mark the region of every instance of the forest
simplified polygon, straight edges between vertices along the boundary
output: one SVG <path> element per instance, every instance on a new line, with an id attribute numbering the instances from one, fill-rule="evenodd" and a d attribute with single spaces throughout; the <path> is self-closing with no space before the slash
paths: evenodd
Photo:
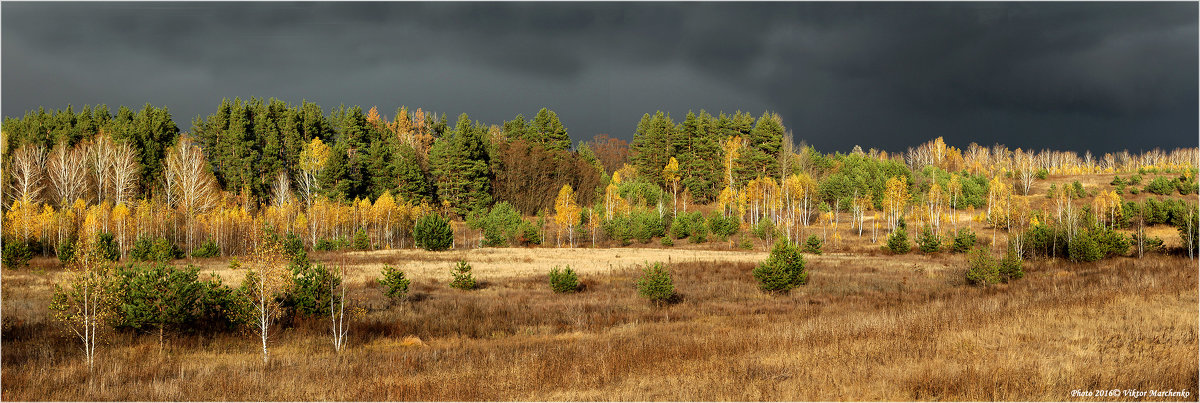
<path id="1" fill-rule="evenodd" d="M 455 246 L 550 245 L 642 241 L 689 233 L 689 221 L 704 221 L 727 237 L 740 229 L 797 240 L 810 229 L 847 225 L 875 238 L 911 224 L 942 236 L 946 225 L 957 228 L 957 212 L 1021 238 L 1040 239 L 1036 234 L 1126 228 L 1145 223 L 1148 211 L 1165 208 L 1170 213 L 1150 220 L 1188 230 L 1196 209 L 1175 199 L 1124 201 L 1142 191 L 1162 196 L 1196 194 L 1196 149 L 1152 150 L 1141 154 L 1009 149 L 1005 145 L 952 147 L 939 138 L 898 153 L 856 147 L 848 153 L 823 153 L 796 141 L 777 114 L 689 112 L 679 123 L 661 111 L 641 117 L 631 143 L 602 134 L 574 144 L 564 123 L 548 108 L 495 125 L 477 121 L 463 113 L 450 125 L 447 115 L 402 107 L 389 118 L 373 108 L 339 106 L 327 112 L 315 104 L 290 105 L 276 99 L 222 100 L 212 115 L 194 120 L 190 132 L 180 132 L 167 108 L 148 105 L 136 112 L 123 106 L 113 115 L 106 106 L 30 111 L 23 117 L 3 120 L 5 257 L 35 254 L 68 258 L 76 240 L 113 242 L 121 259 L 139 247 L 158 243 L 175 256 L 246 255 L 264 231 L 296 235 L 309 249 L 378 249 L 414 247 L 413 227 L 422 216 L 435 214 L 450 220 L 458 231 L 476 230 L 476 238 L 453 239 Z M 1114 174 L 1122 171 L 1161 176 L 1142 184 L 1139 177 L 1106 195 L 1078 186 L 1051 188 L 1040 203 L 1013 195 L 1028 195 L 1034 182 L 1050 175 Z M 1021 256 L 1056 249 L 1040 244 L 1027 250 L 1018 242 Z M 1183 242 L 1190 255 L 1195 242 Z M 1071 202 L 1084 196 L 1092 203 Z"/>

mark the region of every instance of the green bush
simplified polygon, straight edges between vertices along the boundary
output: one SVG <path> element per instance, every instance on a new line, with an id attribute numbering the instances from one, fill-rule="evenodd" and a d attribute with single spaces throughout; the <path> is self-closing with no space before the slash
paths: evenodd
<path id="1" fill-rule="evenodd" d="M 885 249 L 896 254 L 904 254 L 909 252 L 911 248 L 906 231 L 902 228 L 899 227 L 889 235 L 886 242 Z"/>
<path id="2" fill-rule="evenodd" d="M 805 262 L 797 247 L 782 241 L 775 244 L 767 260 L 757 266 L 753 271 L 753 275 L 759 283 L 761 289 L 770 292 L 780 292 L 785 293 L 791 289 L 807 283 L 808 275 L 805 269 Z"/>
<path id="3" fill-rule="evenodd" d="M 752 228 L 753 235 L 763 240 L 769 240 L 774 239 L 777 235 L 777 228 L 772 221 L 764 219 Z"/>
<path id="4" fill-rule="evenodd" d="M 535 226 L 522 218 L 520 213 L 509 202 L 501 201 L 492 206 L 490 210 L 475 212 L 468 216 L 468 224 L 474 229 L 483 230 L 483 245 L 488 246 L 495 246 L 518 245 L 525 246 L 541 243 L 540 234 Z"/>
<path id="5" fill-rule="evenodd" d="M 665 247 L 672 247 L 674 246 L 674 242 L 671 237 L 664 237 L 660 239 L 660 244 Z"/>
<path id="6" fill-rule="evenodd" d="M 208 239 L 192 252 L 192 257 L 201 258 L 208 258 L 220 256 L 220 251 L 219 247 L 213 239 Z"/>
<path id="7" fill-rule="evenodd" d="M 167 328 L 182 328 L 192 323 L 199 314 L 199 306 L 204 286 L 198 279 L 199 268 L 191 265 L 183 270 L 162 262 L 148 266 L 131 265 L 118 269 L 114 284 L 119 297 L 116 303 L 117 317 L 113 327 L 140 330 Z"/>
<path id="8" fill-rule="evenodd" d="M 573 293 L 578 291 L 580 286 L 577 275 L 568 264 L 565 269 L 561 269 L 557 266 L 551 269 L 549 273 L 549 282 L 552 290 L 556 293 Z"/>
<path id="9" fill-rule="evenodd" d="M 671 235 L 676 239 L 682 239 L 694 235 L 699 232 L 707 232 L 706 223 L 703 215 L 699 212 L 691 212 L 676 216 L 673 221 L 671 227 Z"/>
<path id="10" fill-rule="evenodd" d="M 430 251 L 444 251 L 451 247 L 453 240 L 453 232 L 449 222 L 445 218 L 438 214 L 428 214 L 417 220 L 414 226 L 414 237 L 416 245 Z"/>
<path id="11" fill-rule="evenodd" d="M 742 236 L 740 241 L 738 245 L 741 248 L 747 250 L 752 250 L 753 248 L 753 243 L 749 237 L 743 236 Z"/>
<path id="12" fill-rule="evenodd" d="M 966 273 L 966 279 L 969 284 L 974 285 L 989 285 L 998 283 L 1001 279 L 998 264 L 989 252 L 985 248 L 977 247 L 971 249 L 968 253 L 968 269 Z"/>
<path id="13" fill-rule="evenodd" d="M 1082 184 L 1077 180 L 1072 182 L 1071 186 L 1068 190 L 1070 193 L 1071 198 L 1075 199 L 1085 197 L 1087 194 Z"/>
<path id="14" fill-rule="evenodd" d="M 977 242 L 976 234 L 970 228 L 960 228 L 954 238 L 949 250 L 953 253 L 965 253 L 975 246 Z"/>
<path id="15" fill-rule="evenodd" d="M 381 273 L 382 277 L 377 280 L 380 285 L 384 287 L 384 291 L 387 296 L 393 299 L 402 299 L 407 295 L 410 283 L 410 280 L 406 278 L 404 272 L 391 265 L 384 265 Z"/>
<path id="16" fill-rule="evenodd" d="M 1099 260 L 1103 257 L 1105 252 L 1094 238 L 1086 231 L 1080 231 L 1068 242 L 1068 255 L 1071 260 L 1079 262 L 1093 262 Z"/>
<path id="17" fill-rule="evenodd" d="M 64 265 L 74 259 L 75 251 L 75 240 L 73 236 L 60 243 L 57 252 L 57 256 L 60 262 Z"/>
<path id="18" fill-rule="evenodd" d="M 736 234 L 739 229 L 739 224 L 737 218 L 733 216 L 726 217 L 721 214 L 714 213 L 708 220 L 708 228 L 710 233 L 720 238 L 727 238 Z"/>
<path id="19" fill-rule="evenodd" d="M 649 243 L 653 237 L 660 237 L 666 235 L 665 223 L 662 217 L 658 216 L 658 212 L 648 209 L 634 211 L 631 215 L 632 225 L 632 237 L 637 239 L 643 243 Z"/>
<path id="20" fill-rule="evenodd" d="M 1004 258 L 1000 261 L 999 266 L 998 273 L 1002 281 L 1006 282 L 1022 278 L 1024 275 L 1022 268 L 1023 264 L 1021 256 L 1017 253 L 1015 248 L 1010 247 L 1007 252 Z"/>
<path id="21" fill-rule="evenodd" d="M 364 228 L 359 228 L 356 232 L 353 241 L 353 249 L 363 251 L 372 249 L 370 241 Z"/>
<path id="22" fill-rule="evenodd" d="M 450 287 L 465 290 L 471 290 L 475 289 L 477 285 L 476 281 L 471 273 L 472 267 L 464 261 L 460 260 L 452 268 L 452 272 L 453 280 L 449 283 Z"/>
<path id="23" fill-rule="evenodd" d="M 165 238 L 159 238 L 155 239 L 143 236 L 138 238 L 129 252 L 129 257 L 134 260 L 143 262 L 150 261 L 167 261 L 184 257 L 183 251 Z"/>
<path id="24" fill-rule="evenodd" d="M 636 285 L 639 295 L 649 300 L 656 305 L 660 305 L 672 302 L 676 297 L 673 280 L 669 272 L 661 262 L 656 262 L 652 264 L 647 264 L 643 269 L 642 276 L 636 281 Z"/>
<path id="25" fill-rule="evenodd" d="M 12 269 L 18 269 L 27 265 L 29 261 L 32 257 L 32 253 L 28 247 L 28 244 L 22 240 L 10 240 L 4 241 L 2 262 L 5 268 Z"/>
<path id="26" fill-rule="evenodd" d="M 1170 195 L 1176 192 L 1179 186 L 1177 179 L 1170 179 L 1161 176 L 1155 178 L 1146 185 L 1143 190 L 1152 193 L 1160 195 Z"/>
<path id="27" fill-rule="evenodd" d="M 691 232 L 691 243 L 696 244 L 707 242 L 708 238 L 709 231 L 702 216 L 701 216 L 695 226 Z"/>
<path id="28" fill-rule="evenodd" d="M 934 233 L 930 225 L 926 225 L 917 239 L 918 246 L 921 251 L 928 254 L 940 252 L 942 245 L 942 238 Z"/>
<path id="29" fill-rule="evenodd" d="M 1142 179 L 1142 175 L 1135 175 L 1137 174 L 1130 176 L 1127 182 L 1128 185 L 1137 185 L 1141 184 Z"/>
<path id="30" fill-rule="evenodd" d="M 1110 185 L 1115 186 L 1121 186 L 1125 184 L 1126 182 L 1119 177 L 1121 176 L 1114 176 L 1114 178 L 1110 183 Z"/>
<path id="31" fill-rule="evenodd" d="M 120 259 L 120 251 L 116 242 L 112 234 L 108 233 L 99 233 L 96 238 L 95 247 L 100 258 L 114 262 Z"/>
<path id="32" fill-rule="evenodd" d="M 292 266 L 293 284 L 287 295 L 285 305 L 298 315 L 312 317 L 321 317 L 329 314 L 331 297 L 335 304 L 341 299 L 332 292 L 341 284 L 342 278 L 329 270 L 323 264 Z"/>
<path id="33" fill-rule="evenodd" d="M 804 248 L 804 252 L 818 255 L 822 254 L 822 249 L 823 241 L 818 237 L 814 233 L 806 239 Z"/>
<path id="34" fill-rule="evenodd" d="M 606 235 L 611 239 L 619 241 L 622 246 L 626 246 L 630 244 L 631 234 L 632 220 L 629 215 L 617 214 L 610 220 L 603 222 L 603 229 Z"/>
<path id="35" fill-rule="evenodd" d="M 1037 179 L 1043 180 L 1047 178 L 1048 176 L 1048 170 L 1044 168 L 1042 168 L 1037 171 L 1035 175 Z"/>
<path id="36" fill-rule="evenodd" d="M 1092 236 L 1096 241 L 1101 252 L 1104 257 L 1124 256 L 1127 253 L 1131 245 L 1130 238 L 1109 228 L 1097 228 L 1092 231 Z"/>

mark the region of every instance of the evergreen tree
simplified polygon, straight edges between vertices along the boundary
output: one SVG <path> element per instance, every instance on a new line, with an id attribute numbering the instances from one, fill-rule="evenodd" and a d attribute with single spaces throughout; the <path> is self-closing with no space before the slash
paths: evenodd
<path id="1" fill-rule="evenodd" d="M 638 171 L 639 176 L 660 186 L 664 185 L 661 175 L 661 170 L 668 162 L 673 152 L 671 138 L 675 126 L 670 117 L 659 110 L 652 118 L 649 114 L 644 115 L 637 128 L 631 147 L 632 151 L 631 160 Z"/>
<path id="2" fill-rule="evenodd" d="M 781 118 L 776 114 L 765 112 L 757 121 L 746 137 L 747 146 L 741 153 L 738 160 L 738 169 L 737 174 L 739 183 L 747 182 L 759 176 L 771 177 L 778 173 L 778 158 L 785 129 L 782 124 Z M 745 115 L 748 119 L 750 115 Z"/>
<path id="3" fill-rule="evenodd" d="M 449 205 L 457 213 L 465 216 L 466 212 L 488 207 L 491 201 L 489 160 L 482 138 L 485 132 L 482 127 L 474 126 L 467 114 L 462 113 L 454 130 L 448 138 L 438 139 L 430 153 L 432 172 L 438 185 L 437 192 L 438 198 Z"/>
<path id="4" fill-rule="evenodd" d="M 540 144 L 549 149 L 558 150 L 567 150 L 570 146 L 570 140 L 566 130 L 555 113 L 543 107 L 536 115 L 532 124 L 526 132 L 526 139 L 533 143 Z"/>
<path id="5" fill-rule="evenodd" d="M 697 202 L 706 203 L 715 200 L 723 181 L 722 150 L 720 144 L 718 122 L 703 109 L 697 117 L 690 112 L 676 133 L 675 152 L 681 167 L 683 189 L 688 189 Z"/>
<path id="6" fill-rule="evenodd" d="M 510 140 L 521 139 L 526 139 L 528 128 L 524 117 L 522 114 L 518 114 L 513 120 L 504 122 L 502 130 L 503 134 Z"/>

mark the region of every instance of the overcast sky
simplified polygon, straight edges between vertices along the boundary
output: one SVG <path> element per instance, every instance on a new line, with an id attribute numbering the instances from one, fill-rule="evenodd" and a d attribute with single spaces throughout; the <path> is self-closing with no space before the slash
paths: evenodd
<path id="1" fill-rule="evenodd" d="M 860 145 L 898 151 L 941 135 L 952 145 L 1003 143 L 1011 147 L 1104 151 L 1198 146 L 1198 3 L 349 3 L 2 3 L 0 113 L 14 117 L 41 106 L 54 109 L 88 104 L 168 106 L 183 131 L 190 131 L 192 118 L 214 112 L 221 98 L 276 97 L 296 105 L 305 98 L 329 109 L 340 104 L 374 106 L 391 115 L 400 104 L 498 124 L 520 113 L 530 118 L 543 105 L 557 112 L 576 141 L 601 133 L 630 140 L 641 114 L 662 109 L 681 121 L 688 110 L 778 112 L 797 138 L 828 152 Z"/>

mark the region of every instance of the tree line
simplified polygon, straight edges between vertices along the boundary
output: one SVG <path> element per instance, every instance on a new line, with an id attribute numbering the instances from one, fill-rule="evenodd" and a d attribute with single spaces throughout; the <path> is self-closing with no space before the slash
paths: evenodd
<path id="1" fill-rule="evenodd" d="M 1018 233 L 1036 216 L 1054 208 L 1027 204 L 1033 182 L 1047 176 L 1141 171 L 1180 175 L 1169 181 L 1157 177 L 1149 192 L 1190 194 L 1195 192 L 1197 149 L 1153 150 L 1141 154 L 1011 150 L 1003 145 L 952 147 L 940 137 L 900 153 L 856 147 L 848 153 L 823 153 L 796 141 L 778 114 L 688 112 L 680 123 L 661 111 L 641 117 L 630 143 L 603 135 L 572 145 L 567 128 L 553 111 L 543 108 L 527 120 L 522 114 L 500 124 L 486 124 L 461 113 L 452 126 L 446 115 L 401 107 L 389 118 L 375 109 L 339 106 L 327 112 L 309 101 L 295 106 L 276 99 L 222 100 L 214 114 L 194 120 L 189 134 L 180 133 L 166 109 L 148 105 L 137 113 L 123 107 L 113 116 L 105 106 L 47 112 L 43 110 L 4 120 L 4 240 L 20 239 L 31 251 L 53 256 L 76 240 L 110 236 L 123 257 L 136 245 L 163 241 L 182 246 L 182 253 L 240 255 L 252 250 L 254 236 L 265 228 L 298 235 L 308 248 L 345 248 L 361 233 L 371 247 L 413 246 L 412 228 L 420 217 L 434 213 L 456 219 L 480 236 L 456 241 L 465 245 L 554 243 L 576 245 L 576 236 L 621 242 L 661 237 L 695 205 L 715 205 L 722 229 L 730 218 L 742 229 L 798 241 L 804 232 L 819 229 L 824 239 L 844 224 L 876 239 L 881 226 L 886 234 L 907 223 L 957 229 L 958 210 L 1003 231 Z M 1104 207 L 1123 207 L 1121 200 L 1110 200 Z M 850 213 L 851 223 L 842 223 L 839 213 Z"/>

